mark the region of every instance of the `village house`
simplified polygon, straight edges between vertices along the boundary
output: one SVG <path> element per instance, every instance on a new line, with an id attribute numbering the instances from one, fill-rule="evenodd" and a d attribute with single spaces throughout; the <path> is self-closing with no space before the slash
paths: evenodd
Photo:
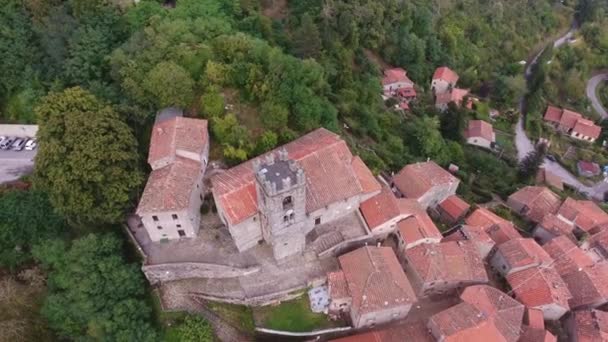
<path id="1" fill-rule="evenodd" d="M 207 121 L 203 120 L 183 117 L 181 110 L 174 108 L 168 108 L 158 114 L 153 127 L 151 136 L 148 162 L 152 169 L 136 211 L 151 240 L 155 242 L 195 237 L 199 231 L 200 221 L 200 209 L 203 198 L 203 177 L 208 163 L 209 141 L 207 127 Z"/>
<path id="2" fill-rule="evenodd" d="M 544 321 L 543 312 L 537 309 L 527 308 L 524 317 L 521 336 L 519 342 L 557 342 L 557 337 L 550 332 L 545 329 L 545 325 Z"/>
<path id="3" fill-rule="evenodd" d="M 557 216 L 561 219 L 575 227 L 575 233 L 578 235 L 590 234 L 591 235 L 595 234 L 603 230 L 608 224 L 608 214 L 604 211 L 592 201 L 584 200 L 575 200 L 571 198 L 567 198 L 557 212 Z"/>
<path id="4" fill-rule="evenodd" d="M 468 144 L 478 146 L 483 148 L 490 149 L 494 148 L 496 140 L 496 136 L 494 132 L 493 128 L 491 124 L 485 121 L 481 120 L 470 120 L 467 128 L 464 134 Z"/>
<path id="5" fill-rule="evenodd" d="M 404 260 L 405 268 L 419 297 L 448 294 L 460 290 L 469 285 L 485 284 L 489 281 L 485 269 L 483 260 L 474 244 L 468 241 L 453 241 L 436 244 L 425 244 L 406 250 L 401 256 Z"/>
<path id="6" fill-rule="evenodd" d="M 417 298 L 411 285 L 393 251 L 390 247 L 377 247 L 365 246 L 339 257 L 340 271 L 328 274 L 328 285 L 330 296 L 329 314 L 333 316 L 349 316 L 352 326 L 356 328 L 369 327 L 405 318 Z"/>
<path id="7" fill-rule="evenodd" d="M 436 341 L 429 332 L 424 321 L 417 321 L 413 322 L 406 322 L 398 324 L 392 324 L 391 326 L 376 330 L 332 340 L 329 341 L 333 342 L 402 342 L 406 341 L 419 342 L 434 342 Z"/>
<path id="8" fill-rule="evenodd" d="M 601 127 L 596 125 L 590 120 L 586 119 L 585 120 L 581 114 L 566 109 L 562 109 L 552 106 L 548 106 L 544 116 L 544 120 L 550 123 L 558 130 L 576 139 L 589 142 L 594 142 L 600 135 L 601 131 Z"/>
<path id="9" fill-rule="evenodd" d="M 593 177 L 597 176 L 601 174 L 601 170 L 599 165 L 598 164 L 594 162 L 584 161 L 578 161 L 577 164 L 577 170 L 579 175 L 583 177 Z"/>
<path id="10" fill-rule="evenodd" d="M 470 209 L 470 205 L 458 196 L 456 195 L 452 195 L 448 197 L 437 206 L 437 211 L 439 215 L 439 219 L 443 222 L 449 224 L 454 224 L 461 221 L 466 215 Z"/>
<path id="11" fill-rule="evenodd" d="M 214 175 L 211 179 L 213 195 L 220 219 L 227 227 L 239 251 L 245 251 L 263 242 L 272 246 L 275 259 L 280 260 L 292 255 L 301 254 L 305 246 L 305 236 L 318 226 L 356 212 L 362 202 L 379 193 L 382 188 L 360 158 L 352 155 L 345 141 L 335 134 L 325 129 L 321 128 L 266 154 Z"/>
<path id="12" fill-rule="evenodd" d="M 588 255 L 572 241 L 567 236 L 560 236 L 551 240 L 542 247 L 554 261 L 553 266 L 558 273 L 558 274 L 562 275 L 577 271 L 586 267 L 594 265 L 593 259 Z"/>
<path id="13" fill-rule="evenodd" d="M 397 225 L 396 235 L 399 253 L 402 253 L 406 250 L 422 244 L 437 244 L 443 239 L 442 234 L 425 211 L 420 211 L 419 213 L 398 222 Z"/>
<path id="14" fill-rule="evenodd" d="M 478 208 L 470 215 L 465 220 L 465 224 L 466 224 L 475 229 L 482 230 L 498 245 L 515 238 L 520 238 L 521 236 L 517 231 L 513 223 L 502 218 L 485 208 Z"/>
<path id="15" fill-rule="evenodd" d="M 583 310 L 579 311 L 574 311 L 566 321 L 565 326 L 568 333 L 570 342 L 591 342 L 608 341 L 608 312 L 597 310 Z"/>
<path id="16" fill-rule="evenodd" d="M 467 89 L 454 88 L 448 92 L 440 93 L 436 93 L 435 105 L 437 109 L 441 112 L 443 112 L 448 109 L 449 104 L 452 103 L 459 107 L 462 106 L 464 99 L 468 96 L 470 91 Z M 472 104 L 469 100 L 466 106 L 472 108 Z"/>
<path id="17" fill-rule="evenodd" d="M 505 277 L 516 299 L 522 303 L 527 307 L 542 310 L 545 320 L 559 320 L 569 309 L 569 300 L 572 296 L 566 284 L 554 268 L 548 267 L 536 267 L 525 269 L 521 271 L 512 273 Z"/>
<path id="18" fill-rule="evenodd" d="M 417 163 L 407 165 L 397 174 L 393 178 L 393 184 L 403 197 L 417 200 L 424 209 L 433 208 L 450 196 L 455 194 L 460 181 L 451 174 L 432 161 Z"/>
<path id="19" fill-rule="evenodd" d="M 436 69 L 432 78 L 431 89 L 436 94 L 444 93 L 448 92 L 454 88 L 459 78 L 458 74 L 446 66 L 443 66 Z"/>
<path id="20" fill-rule="evenodd" d="M 516 238 L 503 243 L 497 246 L 496 250 L 490 261 L 491 266 L 504 276 L 530 268 L 537 267 L 546 267 L 552 264 L 553 260 L 541 246 L 536 243 L 532 238 Z"/>
<path id="21" fill-rule="evenodd" d="M 543 217 L 541 222 L 534 228 L 533 233 L 534 238 L 540 243 L 544 244 L 559 236 L 565 236 L 573 241 L 577 240 L 574 234 L 574 225 L 570 222 L 563 219 L 554 214 L 548 214 Z"/>
<path id="22" fill-rule="evenodd" d="M 587 267 L 580 268 L 574 271 L 561 275 L 573 297 L 569 300 L 570 309 L 581 309 L 596 308 L 608 303 L 608 262 L 599 262 Z"/>
<path id="23" fill-rule="evenodd" d="M 585 242 L 581 244 L 581 247 L 585 252 L 588 255 L 596 262 L 604 260 L 608 260 L 608 230 L 603 230 L 598 233 L 588 238 Z"/>
<path id="24" fill-rule="evenodd" d="M 384 76 L 382 80 L 383 90 L 384 94 L 389 97 L 402 97 L 408 101 L 414 99 L 416 96 L 416 92 L 414 88 L 414 82 L 410 80 L 405 70 L 401 68 L 393 68 L 384 70 Z"/>
<path id="25" fill-rule="evenodd" d="M 543 167 L 540 167 L 538 172 L 536 176 L 536 183 L 541 186 L 544 185 L 552 187 L 558 190 L 563 191 L 564 189 L 563 182 L 561 178 L 553 173 L 547 170 Z"/>
<path id="26" fill-rule="evenodd" d="M 494 240 L 482 229 L 466 225 L 462 225 L 451 234 L 445 237 L 441 242 L 454 241 L 467 241 L 472 243 L 476 248 L 482 259 L 486 258 L 494 248 L 496 244 Z"/>
<path id="27" fill-rule="evenodd" d="M 524 306 L 506 294 L 495 288 L 485 285 L 467 286 L 460 296 L 462 302 L 432 316 L 428 322 L 428 328 L 437 341 L 494 341 L 515 342 L 519 340 L 523 315 L 525 310 Z"/>
<path id="28" fill-rule="evenodd" d="M 561 203 L 560 197 L 546 187 L 532 186 L 526 186 L 508 197 L 507 203 L 510 208 L 516 213 L 523 216 L 529 220 L 536 223 L 541 222 L 544 216 L 548 214 L 555 213 L 558 209 Z"/>

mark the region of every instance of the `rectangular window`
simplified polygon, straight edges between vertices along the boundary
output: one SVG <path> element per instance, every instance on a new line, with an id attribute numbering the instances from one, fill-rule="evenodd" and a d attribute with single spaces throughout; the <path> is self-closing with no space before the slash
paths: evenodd
<path id="1" fill-rule="evenodd" d="M 184 237 L 186 235 L 184 230 L 180 230 L 182 229 L 178 230 L 178 233 L 180 237 Z"/>
<path id="2" fill-rule="evenodd" d="M 157 226 L 158 231 L 159 230 L 162 230 L 162 226 Z"/>
<path id="3" fill-rule="evenodd" d="M 321 223 L 321 217 L 317 217 L 316 219 L 315 217 L 315 225 L 320 225 Z"/>
<path id="4" fill-rule="evenodd" d="M 154 222 L 158 221 L 158 216 L 154 215 L 152 216 L 153 220 L 154 221 L 156 221 Z"/>
<path id="5" fill-rule="evenodd" d="M 175 214 L 172 214 L 172 216 L 173 220 L 177 220 L 178 218 L 179 217 Z"/>

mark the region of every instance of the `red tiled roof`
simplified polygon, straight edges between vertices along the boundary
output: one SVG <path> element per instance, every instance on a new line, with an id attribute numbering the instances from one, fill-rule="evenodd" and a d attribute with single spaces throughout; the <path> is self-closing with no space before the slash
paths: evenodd
<path id="1" fill-rule="evenodd" d="M 470 209 L 470 205 L 456 195 L 451 195 L 438 205 L 452 220 L 456 220 L 466 214 L 466 212 Z"/>
<path id="2" fill-rule="evenodd" d="M 528 307 L 536 308 L 545 305 L 552 304 L 556 304 L 567 309 L 569 308 L 568 301 L 571 297 L 570 291 L 555 269 L 543 267 L 530 268 L 507 275 L 506 278 L 516 298 L 521 302 Z"/>
<path id="3" fill-rule="evenodd" d="M 531 308 L 527 308 L 525 313 L 524 322 L 526 325 L 532 328 L 537 329 L 544 329 L 545 327 L 544 320 L 544 316 L 542 310 Z"/>
<path id="4" fill-rule="evenodd" d="M 593 248 L 598 248 L 604 253 L 608 252 L 608 230 L 603 230 L 593 235 L 587 240 L 589 241 L 589 245 Z"/>
<path id="5" fill-rule="evenodd" d="M 339 270 L 341 271 L 331 272 L 327 274 L 328 282 L 328 289 L 330 298 L 335 299 L 350 297 L 350 296 L 343 271 Z"/>
<path id="6" fill-rule="evenodd" d="M 547 265 L 551 263 L 552 259 L 547 253 L 534 239 L 528 238 L 519 238 L 512 239 L 501 244 L 497 248 L 497 253 L 500 253 L 510 268 L 517 268 L 535 265 Z"/>
<path id="7" fill-rule="evenodd" d="M 513 239 L 522 237 L 521 236 L 514 227 L 512 223 L 502 218 L 485 208 L 479 208 L 466 218 L 465 223 L 473 228 L 481 229 L 491 237 L 497 245 Z"/>
<path id="8" fill-rule="evenodd" d="M 463 241 L 453 242 L 444 242 L 437 244 L 423 244 L 404 251 L 409 264 L 424 283 L 448 281 L 449 282 L 467 282 L 488 283 L 488 278 L 485 269 L 483 261 L 473 242 Z"/>
<path id="9" fill-rule="evenodd" d="M 504 223 L 500 223 L 492 225 L 485 227 L 486 233 L 495 241 L 497 245 L 501 244 L 512 239 L 520 238 L 521 234 L 516 230 L 514 225 L 510 222 L 506 222 Z"/>
<path id="10" fill-rule="evenodd" d="M 450 90 L 443 93 L 436 94 L 436 104 L 448 104 L 452 102 L 459 106 L 461 105 L 463 100 L 469 93 L 468 89 L 454 88 Z"/>
<path id="11" fill-rule="evenodd" d="M 560 119 L 560 126 L 564 129 L 573 129 L 575 126 L 577 121 L 582 118 L 582 115 L 578 113 L 565 109 L 564 109 L 562 113 L 562 115 Z"/>
<path id="12" fill-rule="evenodd" d="M 200 163 L 189 159 L 178 157 L 173 163 L 159 169 L 153 170 L 150 174 L 136 212 L 140 215 L 144 213 L 185 209 L 189 207 L 191 194 L 195 186 L 198 177 L 202 171 Z"/>
<path id="13" fill-rule="evenodd" d="M 347 283 L 348 291 L 352 297 L 352 309 L 360 314 L 411 304 L 417 300 L 411 285 L 393 251 L 391 247 L 374 247 L 366 246 L 339 257 L 339 262 Z"/>
<path id="14" fill-rule="evenodd" d="M 372 181 L 368 176 L 362 177 L 361 165 L 356 161 L 345 142 L 337 135 L 325 129 L 321 128 L 283 146 L 290 158 L 298 162 L 304 170 L 306 178 L 306 209 L 308 213 L 330 204 L 363 193 L 367 190 L 378 188 L 368 183 Z M 211 178 L 214 196 L 223 210 L 227 220 L 232 224 L 237 224 L 257 213 L 257 201 L 252 159 L 226 171 L 215 175 Z"/>
<path id="15" fill-rule="evenodd" d="M 440 79 L 448 82 L 449 83 L 456 84 L 459 78 L 458 74 L 449 68 L 445 66 L 443 66 L 436 69 L 433 76 L 433 80 L 438 79 Z"/>
<path id="16" fill-rule="evenodd" d="M 499 290 L 485 285 L 468 286 L 461 295 L 463 302 L 432 316 L 428 325 L 439 333 L 435 338 L 447 341 L 498 341 L 515 342 L 519 338 L 522 319 L 524 312 L 524 306 Z"/>
<path id="17" fill-rule="evenodd" d="M 179 151 L 190 152 L 200 156 L 209 142 L 207 128 L 207 120 L 189 118 L 178 116 L 167 120 L 156 123 L 152 130 L 148 159 L 148 163 L 152 164 L 165 158 L 174 158 Z"/>
<path id="18" fill-rule="evenodd" d="M 396 91 L 398 95 L 405 98 L 409 98 L 416 97 L 417 95 L 415 88 L 411 87 L 407 87 L 405 88 L 401 88 L 397 90 Z M 406 104 L 408 103 L 406 102 L 401 102 Z"/>
<path id="19" fill-rule="evenodd" d="M 577 246 L 566 236 L 562 235 L 555 238 L 543 245 L 543 249 L 554 259 L 554 266 L 557 272 L 561 275 L 576 271 L 581 268 L 593 265 L 593 260 L 581 249 Z"/>
<path id="20" fill-rule="evenodd" d="M 563 220 L 553 214 L 549 214 L 544 216 L 540 224 L 539 224 L 543 229 L 548 231 L 555 235 L 565 235 L 569 237 L 573 235 L 574 226 Z"/>
<path id="21" fill-rule="evenodd" d="M 491 142 L 495 142 L 495 136 L 492 125 L 482 120 L 470 120 L 468 124 L 468 128 L 465 133 L 465 138 L 482 138 L 486 140 Z"/>
<path id="22" fill-rule="evenodd" d="M 600 310 L 582 310 L 573 312 L 573 323 L 574 331 L 570 331 L 571 337 L 575 340 L 581 342 L 595 342 L 608 341 L 608 313 Z"/>
<path id="23" fill-rule="evenodd" d="M 355 335 L 332 340 L 332 342 L 402 342 L 406 341 L 419 342 L 433 342 L 435 341 L 430 334 L 424 322 L 422 321 L 417 321 L 415 322 L 407 322 L 398 324 L 394 324 L 388 327 L 377 330 Z"/>
<path id="24" fill-rule="evenodd" d="M 557 337 L 550 332 L 544 329 L 538 329 L 527 326 L 523 326 L 521 336 L 518 342 L 557 342 Z"/>
<path id="25" fill-rule="evenodd" d="M 569 289 L 572 294 L 572 298 L 569 303 L 572 308 L 574 308 L 599 303 L 608 302 L 608 262 L 602 262 L 567 274 L 562 275 L 563 280 L 565 281 Z"/>
<path id="26" fill-rule="evenodd" d="M 577 165 L 578 169 L 584 172 L 586 172 L 594 174 L 598 174 L 601 172 L 600 167 L 597 163 L 586 161 L 578 161 Z"/>
<path id="27" fill-rule="evenodd" d="M 551 106 L 549 104 L 546 111 L 544 116 L 544 120 L 556 123 L 559 123 L 562 115 L 562 109 L 557 107 Z"/>
<path id="28" fill-rule="evenodd" d="M 383 187 L 381 192 L 360 204 L 360 210 L 369 228 L 372 230 L 400 215 L 400 211 L 397 199 L 388 187 Z"/>
<path id="29" fill-rule="evenodd" d="M 581 229 L 588 232 L 599 226 L 608 222 L 608 213 L 604 212 L 601 208 L 591 201 L 575 200 L 571 198 L 567 198 L 558 210 L 557 214 L 572 222 Z"/>
<path id="30" fill-rule="evenodd" d="M 358 156 L 354 156 L 352 160 L 352 167 L 356 177 L 357 178 L 362 189 L 362 193 L 368 194 L 381 191 L 381 186 L 374 176 L 370 170 L 364 163 L 362 159 Z"/>
<path id="31" fill-rule="evenodd" d="M 523 214 L 534 222 L 541 222 L 544 216 L 551 213 L 555 213 L 558 209 L 561 203 L 559 196 L 558 196 L 546 187 L 532 186 L 527 186 L 509 196 L 509 201 L 514 201 L 522 204 L 528 207 L 528 211 Z"/>
<path id="32" fill-rule="evenodd" d="M 407 73 L 404 69 L 400 68 L 391 68 L 393 69 L 388 69 L 384 71 L 384 76 L 382 82 L 383 85 L 389 85 L 395 83 L 403 82 L 410 83 L 414 83 L 407 77 Z"/>
<path id="33" fill-rule="evenodd" d="M 395 185 L 404 196 L 408 198 L 419 198 L 435 186 L 448 185 L 454 182 L 459 182 L 459 180 L 447 171 L 442 168 L 433 161 L 429 161 L 429 162 L 417 163 L 407 165 L 397 174 L 392 178 Z"/>
<path id="34" fill-rule="evenodd" d="M 560 190 L 563 190 L 563 182 L 560 177 L 542 167 L 540 167 L 536 177 L 536 182 L 540 184 L 544 183 L 547 185 L 551 186 Z"/>
<path id="35" fill-rule="evenodd" d="M 576 123 L 573 129 L 573 132 L 595 139 L 599 138 L 601 131 L 601 127 L 594 124 L 592 121 L 584 119 L 579 119 Z"/>
<path id="36" fill-rule="evenodd" d="M 442 236 L 440 232 L 426 212 L 422 210 L 413 215 L 402 220 L 397 223 L 397 228 L 405 241 L 408 244 L 414 243 L 420 240 L 427 239 L 434 239 L 441 240 Z"/>

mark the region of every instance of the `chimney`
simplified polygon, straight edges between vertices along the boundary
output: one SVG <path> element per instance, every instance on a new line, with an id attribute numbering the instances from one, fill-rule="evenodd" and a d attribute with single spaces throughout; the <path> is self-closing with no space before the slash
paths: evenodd
<path id="1" fill-rule="evenodd" d="M 287 177 L 282 179 L 282 186 L 283 190 L 288 189 L 291 187 L 291 178 L 289 177 Z"/>
<path id="2" fill-rule="evenodd" d="M 266 157 L 266 164 L 269 165 L 273 165 L 274 163 L 275 158 L 274 153 L 269 153 Z"/>
<path id="3" fill-rule="evenodd" d="M 278 151 L 279 156 L 279 160 L 283 161 L 287 161 L 288 157 L 288 153 L 284 147 Z"/>

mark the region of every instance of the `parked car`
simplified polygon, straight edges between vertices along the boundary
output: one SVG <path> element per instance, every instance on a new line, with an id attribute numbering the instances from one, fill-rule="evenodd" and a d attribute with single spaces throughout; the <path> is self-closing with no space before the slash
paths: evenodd
<path id="1" fill-rule="evenodd" d="M 36 149 L 37 143 L 35 138 L 32 138 L 28 140 L 27 141 L 25 145 L 25 149 L 29 151 Z"/>
<path id="2" fill-rule="evenodd" d="M 11 149 L 15 151 L 22 151 L 26 143 L 26 139 L 22 138 L 17 138 L 13 143 L 11 146 Z"/>
<path id="3" fill-rule="evenodd" d="M 14 141 L 15 141 L 16 137 L 6 137 L 0 144 L 0 149 L 5 149 L 3 150 L 9 149 Z"/>

